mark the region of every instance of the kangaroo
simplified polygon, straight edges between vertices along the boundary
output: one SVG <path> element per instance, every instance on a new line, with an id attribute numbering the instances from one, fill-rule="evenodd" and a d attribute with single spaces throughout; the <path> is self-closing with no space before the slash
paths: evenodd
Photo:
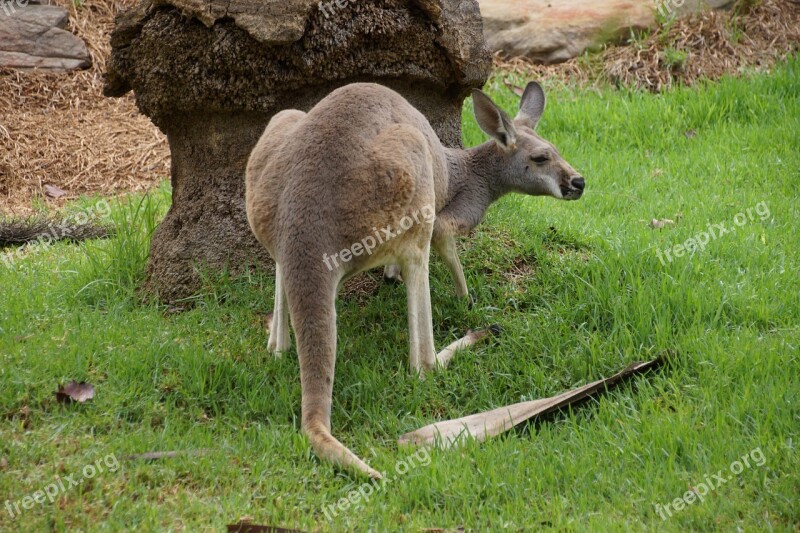
<path id="1" fill-rule="evenodd" d="M 295 331 L 302 389 L 301 426 L 316 454 L 322 459 L 377 479 L 382 477 L 331 434 L 331 411 L 337 338 L 335 301 L 340 284 L 357 273 L 377 266 L 398 265 L 407 289 L 410 367 L 419 373 L 446 366 L 457 350 L 478 341 L 486 332 L 470 334 L 437 353 L 434 347 L 429 281 L 429 255 L 431 243 L 443 259 L 455 281 L 458 296 L 467 296 L 467 287 L 454 240 L 478 225 L 491 203 L 510 191 L 573 200 L 582 197 L 585 180 L 561 157 L 555 147 L 534 133 L 545 107 L 545 95 L 539 83 L 530 82 L 522 95 L 519 112 L 513 121 L 483 91 L 472 91 L 476 121 L 491 140 L 471 150 L 445 148 L 426 118 L 397 92 L 378 84 L 352 83 L 332 92 L 308 112 L 286 110 L 274 115 L 252 152 L 246 167 L 246 212 L 253 233 L 276 262 L 276 283 L 274 309 L 269 330 L 268 350 L 278 356 L 290 348 L 289 319 Z"/>

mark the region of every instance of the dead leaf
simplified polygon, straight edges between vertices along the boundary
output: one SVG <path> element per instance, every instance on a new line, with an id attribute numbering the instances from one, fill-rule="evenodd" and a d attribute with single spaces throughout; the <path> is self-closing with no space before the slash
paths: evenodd
<path id="1" fill-rule="evenodd" d="M 236 524 L 227 525 L 227 531 L 230 533 L 303 533 L 301 530 L 291 529 L 273 526 L 253 524 L 248 521 L 242 520 Z"/>
<path id="2" fill-rule="evenodd" d="M 458 445 L 471 438 L 482 441 L 489 437 L 498 435 L 534 417 L 554 412 L 602 392 L 636 375 L 641 374 L 662 364 L 663 360 L 659 358 L 646 362 L 634 363 L 609 378 L 599 380 L 553 397 L 523 402 L 458 419 L 431 424 L 415 431 L 404 434 L 397 440 L 400 445 L 433 446 L 448 448 Z"/>
<path id="3" fill-rule="evenodd" d="M 31 427 L 32 423 L 30 415 L 32 410 L 26 405 L 22 406 L 17 413 L 18 418 L 22 423 L 23 429 L 28 429 Z"/>
<path id="4" fill-rule="evenodd" d="M 2 456 L 4 457 L 0 457 L 0 470 L 4 470 L 7 469 L 8 465 L 8 461 L 7 461 L 6 457 Z"/>
<path id="5" fill-rule="evenodd" d="M 683 134 L 688 138 L 692 138 L 696 136 L 697 135 L 697 131 L 693 129 L 691 129 L 687 131 Z"/>
<path id="6" fill-rule="evenodd" d="M 46 196 L 56 199 L 60 198 L 67 194 L 64 190 L 56 186 L 50 185 L 45 185 L 44 187 Z"/>
<path id="7" fill-rule="evenodd" d="M 60 387 L 58 391 L 55 392 L 56 398 L 59 402 L 66 403 L 76 402 L 83 403 L 94 398 L 94 387 L 88 383 L 82 382 L 79 383 L 73 380 L 63 387 Z"/>
<path id="8" fill-rule="evenodd" d="M 674 226 L 676 221 L 669 219 L 652 219 L 650 224 L 651 228 L 656 229 L 661 229 L 668 226 Z"/>

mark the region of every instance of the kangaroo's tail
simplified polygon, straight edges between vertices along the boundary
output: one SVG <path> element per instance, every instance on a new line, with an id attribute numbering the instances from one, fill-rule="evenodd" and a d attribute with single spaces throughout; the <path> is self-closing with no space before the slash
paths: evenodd
<path id="1" fill-rule="evenodd" d="M 332 435 L 330 422 L 336 353 L 336 321 L 335 300 L 338 281 L 335 274 L 324 269 L 309 269 L 306 261 L 304 269 L 294 268 L 291 261 L 285 261 L 284 273 L 286 294 L 296 337 L 299 359 L 302 390 L 302 428 L 317 455 L 322 459 L 365 474 L 377 479 L 382 477 Z"/>

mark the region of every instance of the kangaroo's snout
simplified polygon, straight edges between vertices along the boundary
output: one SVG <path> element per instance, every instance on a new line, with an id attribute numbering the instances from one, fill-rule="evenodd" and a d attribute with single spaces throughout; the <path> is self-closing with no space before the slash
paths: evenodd
<path id="1" fill-rule="evenodd" d="M 563 199 L 568 200 L 576 200 L 581 198 L 585 188 L 585 179 L 581 176 L 575 176 L 571 178 L 568 186 L 562 186 L 561 190 Z"/>

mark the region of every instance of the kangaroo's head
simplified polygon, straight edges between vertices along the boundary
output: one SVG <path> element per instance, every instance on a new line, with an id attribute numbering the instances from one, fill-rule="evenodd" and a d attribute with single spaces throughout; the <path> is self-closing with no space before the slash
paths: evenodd
<path id="1" fill-rule="evenodd" d="M 519 112 L 513 121 L 486 94 L 479 90 L 473 90 L 473 101 L 476 120 L 483 131 L 492 138 L 499 148 L 500 158 L 496 169 L 498 173 L 497 178 L 507 190 L 532 195 L 544 195 L 567 200 L 577 200 L 582 196 L 585 186 L 585 179 L 565 161 L 554 146 L 535 133 L 535 129 L 545 109 L 545 95 L 541 86 L 535 82 L 530 82 L 522 95 Z"/>

